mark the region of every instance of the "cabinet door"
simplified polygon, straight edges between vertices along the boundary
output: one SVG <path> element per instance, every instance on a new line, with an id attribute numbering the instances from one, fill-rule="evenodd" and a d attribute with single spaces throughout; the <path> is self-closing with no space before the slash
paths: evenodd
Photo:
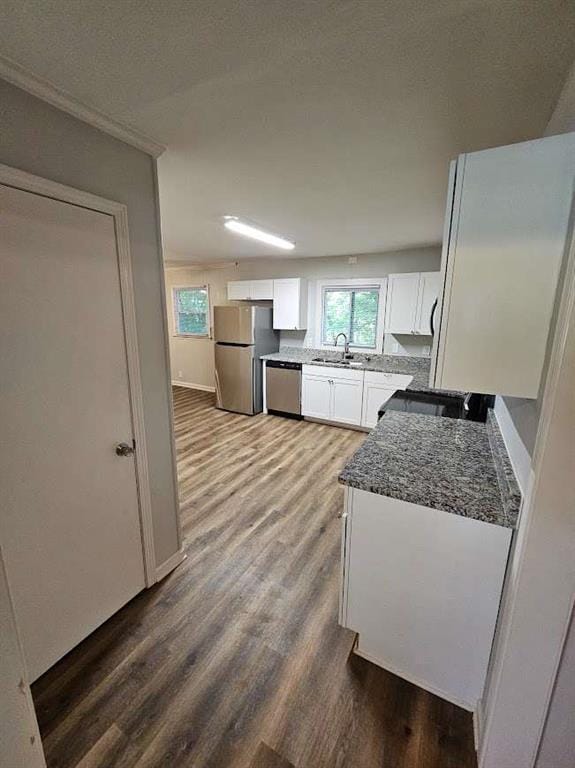
<path id="1" fill-rule="evenodd" d="M 409 273 L 405 274 L 393 274 L 388 277 L 385 332 L 395 334 L 412 334 L 416 329 L 420 273 Z"/>
<path id="2" fill-rule="evenodd" d="M 363 380 L 331 379 L 332 383 L 332 411 L 331 420 L 354 425 L 360 425 L 362 414 L 363 386 Z"/>
<path id="3" fill-rule="evenodd" d="M 250 294 L 250 298 L 254 300 L 273 300 L 273 280 L 256 280 L 251 282 Z"/>
<path id="4" fill-rule="evenodd" d="M 415 330 L 419 334 L 431 335 L 431 331 L 430 318 L 433 305 L 438 297 L 440 282 L 440 272 L 427 272 L 420 275 L 418 302 L 416 324 Z"/>
<path id="5" fill-rule="evenodd" d="M 251 281 L 233 281 L 227 283 L 227 292 L 228 300 L 246 300 L 250 298 Z"/>
<path id="6" fill-rule="evenodd" d="M 445 289 L 432 386 L 440 388 L 530 398 L 538 397 L 561 265 L 571 233 L 570 221 L 575 173 L 575 133 L 566 134 L 462 155 L 457 163 L 451 236 L 442 266 Z"/>
<path id="7" fill-rule="evenodd" d="M 376 427 L 378 419 L 378 412 L 381 407 L 395 392 L 397 388 L 383 385 L 378 383 L 372 383 L 366 382 L 364 386 L 362 416 L 361 425 L 370 428 Z"/>
<path id="8" fill-rule="evenodd" d="M 274 329 L 282 330 L 296 330 L 305 329 L 306 325 L 305 309 L 302 294 L 302 281 L 298 278 L 287 278 L 273 281 L 274 301 L 274 319 L 273 321 Z"/>
<path id="9" fill-rule="evenodd" d="M 331 417 L 331 405 L 332 389 L 331 380 L 326 378 L 304 375 L 302 378 L 302 415 L 329 420 Z"/>

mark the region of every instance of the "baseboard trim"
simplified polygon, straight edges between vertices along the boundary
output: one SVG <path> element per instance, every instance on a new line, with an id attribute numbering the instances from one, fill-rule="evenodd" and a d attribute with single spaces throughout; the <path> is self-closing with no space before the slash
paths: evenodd
<path id="1" fill-rule="evenodd" d="M 516 478 L 522 494 L 524 498 L 528 487 L 531 470 L 531 457 L 520 436 L 514 424 L 509 411 L 502 397 L 497 396 L 495 400 L 494 412 L 512 465 L 515 472 Z"/>
<path id="2" fill-rule="evenodd" d="M 474 744 L 476 753 L 480 752 L 479 751 L 479 747 L 482 741 L 483 722 L 482 713 L 482 702 L 481 699 L 478 703 L 476 708 L 473 712 L 473 722 Z"/>
<path id="3" fill-rule="evenodd" d="M 194 389 L 214 393 L 215 391 L 215 387 L 211 386 L 181 381 L 176 380 L 172 380 L 172 386 L 177 386 L 185 388 Z"/>
<path id="4" fill-rule="evenodd" d="M 187 555 L 181 550 L 179 550 L 166 560 L 166 561 L 156 568 L 156 582 L 160 581 L 165 577 L 186 559 Z"/>

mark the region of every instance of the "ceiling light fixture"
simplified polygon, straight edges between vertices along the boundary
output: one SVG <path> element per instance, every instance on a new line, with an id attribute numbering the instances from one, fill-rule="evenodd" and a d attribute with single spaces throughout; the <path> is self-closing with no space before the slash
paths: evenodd
<path id="1" fill-rule="evenodd" d="M 244 221 L 235 216 L 224 216 L 224 225 L 227 229 L 239 234 L 268 244 L 286 250 L 293 250 L 296 244 L 279 236 L 266 231 Z"/>

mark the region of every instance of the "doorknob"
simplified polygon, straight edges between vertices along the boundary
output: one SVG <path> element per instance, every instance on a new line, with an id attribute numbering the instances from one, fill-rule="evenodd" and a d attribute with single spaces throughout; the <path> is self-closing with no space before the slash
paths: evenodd
<path id="1" fill-rule="evenodd" d="M 124 456 L 122 457 L 130 456 L 134 455 L 134 447 L 126 443 L 122 442 L 116 446 L 115 451 L 118 456 Z"/>

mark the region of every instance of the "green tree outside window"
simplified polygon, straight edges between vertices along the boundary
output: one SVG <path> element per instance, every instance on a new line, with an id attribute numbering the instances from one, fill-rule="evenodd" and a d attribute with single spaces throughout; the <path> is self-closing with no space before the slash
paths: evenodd
<path id="1" fill-rule="evenodd" d="M 201 287 L 175 288 L 173 294 L 176 329 L 176 333 L 180 335 L 203 336 L 209 335 L 209 309 L 208 290 L 206 286 Z"/>
<path id="2" fill-rule="evenodd" d="M 337 334 L 345 332 L 351 346 L 362 347 L 369 349 L 376 348 L 376 338 L 379 302 L 379 288 L 366 288 L 357 289 L 345 288 L 328 288 L 324 289 L 323 303 L 322 343 L 328 345 L 332 345 Z"/>

